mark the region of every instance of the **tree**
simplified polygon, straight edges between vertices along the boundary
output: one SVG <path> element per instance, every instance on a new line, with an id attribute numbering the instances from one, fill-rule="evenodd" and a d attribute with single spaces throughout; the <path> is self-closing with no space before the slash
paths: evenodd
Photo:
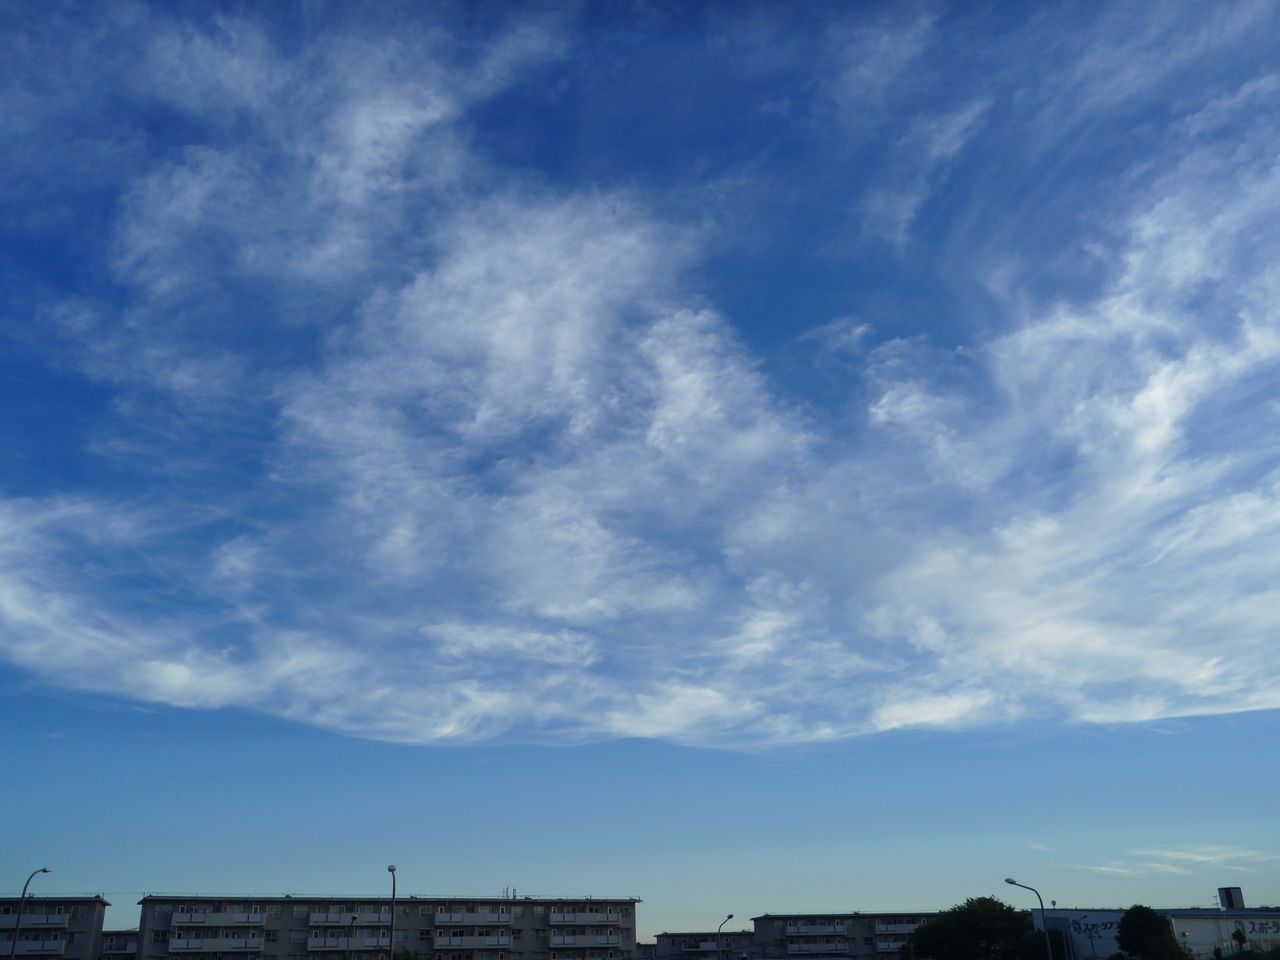
<path id="1" fill-rule="evenodd" d="M 1167 919 L 1149 907 L 1135 904 L 1124 913 L 1117 927 L 1116 941 L 1121 950 L 1130 957 L 1140 960 L 1186 960 L 1186 953 L 1178 942 Z"/>
<path id="2" fill-rule="evenodd" d="M 911 955 L 922 960 L 1044 960 L 1043 938 L 1033 929 L 1028 915 L 992 897 L 976 897 L 941 913 L 922 924 L 912 933 L 908 941 L 908 949 Z"/>

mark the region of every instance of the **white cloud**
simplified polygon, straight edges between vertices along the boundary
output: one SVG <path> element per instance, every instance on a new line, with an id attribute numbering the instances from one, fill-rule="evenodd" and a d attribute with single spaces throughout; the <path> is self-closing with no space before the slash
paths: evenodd
<path id="1" fill-rule="evenodd" d="M 0 650 L 14 663 L 57 682 L 190 707 L 244 706 L 363 735 L 405 741 L 643 736 L 740 745 L 820 740 L 919 725 L 945 728 L 1037 717 L 1107 723 L 1280 706 L 1270 648 L 1280 608 L 1280 482 L 1272 388 L 1280 361 L 1272 118 L 1241 124 L 1275 85 L 1268 75 L 1186 101 L 1169 119 L 1165 153 L 1114 193 L 1106 227 L 1088 235 L 1110 261 L 1092 288 L 1047 299 L 1023 271 L 1015 222 L 993 240 L 1008 317 L 945 337 L 888 334 L 900 317 L 840 318 L 803 336 L 843 362 L 839 416 L 787 385 L 697 288 L 704 232 L 665 220 L 644 188 L 552 186 L 486 160 L 472 142 L 474 110 L 568 47 L 555 23 L 513 28 L 475 57 L 458 59 L 441 36 L 402 40 L 377 54 L 359 37 L 325 38 L 290 56 L 251 23 L 231 19 L 201 28 L 161 19 L 142 46 L 128 95 L 203 131 L 183 147 L 126 163 L 101 264 L 113 291 L 50 302 L 39 316 L 62 345 L 59 361 L 111 397 L 111 409 L 88 442 L 119 479 L 64 497 L 0 499 Z M 855 219 L 901 245 L 958 160 L 987 134 L 1001 96 L 980 84 L 906 118 Z M 927 19 L 841 34 L 847 56 L 821 93 L 855 114 L 851 127 L 878 129 L 935 35 Z M 1137 852 L 1095 872 L 1179 872 L 1215 853 Z M 1136 66 L 1122 78 L 1134 98 L 1160 79 Z M 1087 91 L 1102 62 L 1091 58 L 1067 79 Z"/>

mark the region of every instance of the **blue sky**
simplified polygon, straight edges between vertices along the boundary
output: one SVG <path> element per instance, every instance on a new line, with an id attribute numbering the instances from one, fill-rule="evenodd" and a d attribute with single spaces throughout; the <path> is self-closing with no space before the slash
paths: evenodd
<path id="1" fill-rule="evenodd" d="M 1231 881 L 1253 902 L 1280 902 L 1280 843 L 1274 825 L 1280 503 L 1276 41 L 1280 17 L 1273 4 L 665 4 L 319 4 L 9 4 L 0 26 L 4 324 L 0 330 L 0 653 L 6 729 L 31 789 L 0 800 L 0 814 L 24 826 L 13 861 L 55 867 L 58 890 L 179 890 L 377 892 L 386 861 L 418 892 L 621 894 L 645 897 L 642 934 L 767 910 L 941 908 L 1021 873 L 1061 903 L 1195 905 Z"/>

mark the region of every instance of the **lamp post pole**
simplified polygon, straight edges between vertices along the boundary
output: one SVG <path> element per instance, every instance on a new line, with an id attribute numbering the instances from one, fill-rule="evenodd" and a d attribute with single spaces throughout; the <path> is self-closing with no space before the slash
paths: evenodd
<path id="1" fill-rule="evenodd" d="M 717 929 L 717 938 L 716 942 L 717 952 L 717 960 L 724 960 L 723 938 L 721 932 L 723 927 L 726 922 L 735 916 L 731 913 L 722 920 Z"/>
<path id="2" fill-rule="evenodd" d="M 357 914 L 352 914 L 348 926 L 348 933 L 346 949 L 347 960 L 351 960 L 352 952 L 352 943 L 354 932 L 354 926 L 358 918 Z"/>
<path id="3" fill-rule="evenodd" d="M 9 960 L 13 960 L 15 954 L 22 921 L 25 900 L 30 882 L 37 874 L 52 872 L 47 868 L 38 868 L 29 875 L 23 885 L 18 904 L 14 930 L 9 953 Z"/>
<path id="4" fill-rule="evenodd" d="M 389 960 L 394 960 L 395 911 L 396 911 L 396 865 L 390 865 L 386 868 L 391 875 L 391 882 L 392 886 L 391 895 L 391 911 L 389 933 L 388 956 Z"/>
<path id="5" fill-rule="evenodd" d="M 1030 890 L 1036 895 L 1040 905 L 1041 919 L 1046 951 L 1046 960 L 1053 960 L 1053 957 L 1047 924 L 1047 920 L 1043 900 L 1039 892 L 1035 888 L 1022 884 L 1011 878 L 1006 878 L 1005 883 Z"/>

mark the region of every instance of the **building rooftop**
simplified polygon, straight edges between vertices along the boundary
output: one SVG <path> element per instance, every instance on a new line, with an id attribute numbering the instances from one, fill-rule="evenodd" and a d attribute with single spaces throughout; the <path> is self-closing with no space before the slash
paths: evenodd
<path id="1" fill-rule="evenodd" d="M 374 895 L 362 895 L 258 894 L 242 893 L 228 893 L 146 894 L 139 900 L 139 904 L 150 901 L 221 900 L 263 902 L 271 901 L 330 902 L 381 902 L 390 900 L 390 894 Z M 643 902 L 642 898 L 632 897 L 569 896 L 480 896 L 469 894 L 398 894 L 396 900 L 401 901 L 462 901 L 482 903 L 571 902 L 584 904 L 637 903 Z"/>

